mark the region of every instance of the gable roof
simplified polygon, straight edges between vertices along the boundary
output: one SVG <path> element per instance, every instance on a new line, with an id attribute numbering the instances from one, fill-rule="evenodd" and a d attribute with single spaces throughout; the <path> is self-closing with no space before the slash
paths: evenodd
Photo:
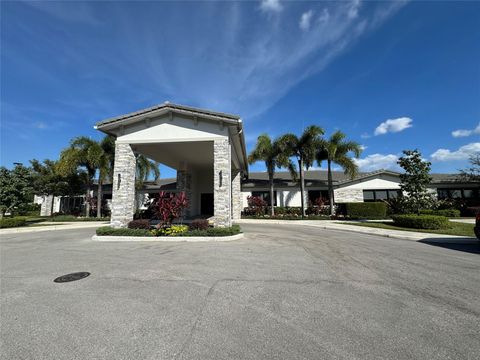
<path id="1" fill-rule="evenodd" d="M 133 112 L 118 116 L 102 120 L 96 123 L 95 128 L 100 129 L 107 126 L 118 125 L 127 121 L 128 120 L 132 120 L 136 118 L 143 119 L 148 118 L 149 115 L 157 116 L 165 113 L 172 112 L 192 116 L 198 116 L 203 118 L 207 118 L 211 120 L 223 121 L 231 123 L 237 123 L 241 122 L 240 116 L 220 112 L 171 103 L 167 101 L 161 104 Z"/>

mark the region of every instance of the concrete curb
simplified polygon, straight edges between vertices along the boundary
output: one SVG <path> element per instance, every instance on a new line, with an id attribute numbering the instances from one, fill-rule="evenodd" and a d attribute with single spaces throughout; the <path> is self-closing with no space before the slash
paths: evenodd
<path id="1" fill-rule="evenodd" d="M 49 225 L 30 227 L 20 227 L 14 228 L 0 229 L 0 236 L 6 234 L 26 233 L 33 232 L 49 231 L 66 230 L 72 229 L 91 228 L 96 228 L 102 226 L 108 226 L 110 222 L 90 222 L 86 223 L 73 224 L 71 223 L 65 224 L 66 223 L 55 225 Z"/>
<path id="2" fill-rule="evenodd" d="M 110 242 L 225 242 L 238 240 L 243 238 L 245 234 L 241 233 L 236 235 L 226 236 L 215 236 L 205 237 L 191 236 L 193 237 L 186 236 L 182 237 L 168 236 L 149 237 L 131 236 L 99 236 L 95 235 L 91 237 L 93 241 Z"/>
<path id="3" fill-rule="evenodd" d="M 354 225 L 342 224 L 337 221 L 331 220 L 273 220 L 251 219 L 241 219 L 234 222 L 241 224 L 263 224 L 286 225 L 294 225 L 294 224 L 306 226 L 315 227 L 322 229 L 332 230 L 347 231 L 391 238 L 421 242 L 460 244 L 475 244 L 480 241 L 473 237 L 472 238 L 459 236 L 430 233 L 404 231 L 365 227 L 358 226 Z"/>

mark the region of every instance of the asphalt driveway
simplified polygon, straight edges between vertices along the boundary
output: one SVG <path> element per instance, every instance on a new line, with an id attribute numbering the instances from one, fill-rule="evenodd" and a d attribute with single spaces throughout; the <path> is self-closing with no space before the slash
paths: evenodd
<path id="1" fill-rule="evenodd" d="M 478 359 L 480 355 L 480 245 L 433 245 L 361 234 L 289 225 L 268 225 L 242 225 L 247 237 L 243 240 L 224 243 L 100 243 L 91 241 L 92 229 L 2 235 L 0 240 L 1 300 L 1 359 L 336 359 Z M 92 274 L 83 280 L 59 284 L 52 281 L 58 276 L 75 271 L 87 271 Z"/>

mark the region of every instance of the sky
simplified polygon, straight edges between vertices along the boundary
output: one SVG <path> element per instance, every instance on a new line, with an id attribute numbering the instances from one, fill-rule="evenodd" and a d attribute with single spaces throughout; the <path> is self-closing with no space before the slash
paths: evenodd
<path id="1" fill-rule="evenodd" d="M 1 134 L 0 165 L 10 167 L 16 162 L 27 164 L 30 159 L 56 159 L 72 137 L 83 135 L 98 139 L 103 135 L 92 128 L 100 120 L 151 106 L 166 101 L 240 115 L 243 119 L 248 152 L 252 149 L 259 134 L 266 133 L 274 138 L 287 132 L 300 134 L 305 126 L 314 124 L 325 128 L 326 136 L 339 129 L 365 148 L 357 163 L 363 172 L 382 168 L 398 170 L 397 160 L 403 149 L 419 149 L 426 160 L 432 161 L 432 172 L 455 172 L 467 166 L 469 156 L 480 149 L 480 2 L 386 1 L 286 1 L 270 0 L 234 2 L 93 2 L 1 2 L 0 130 Z M 257 163 L 250 167 L 251 171 L 264 171 L 264 165 Z M 171 175 L 171 170 L 163 168 L 162 178 Z"/>

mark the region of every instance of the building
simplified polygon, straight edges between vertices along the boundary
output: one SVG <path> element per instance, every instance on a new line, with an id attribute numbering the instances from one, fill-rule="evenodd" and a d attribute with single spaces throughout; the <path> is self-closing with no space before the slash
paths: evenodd
<path id="1" fill-rule="evenodd" d="M 263 172 L 249 173 L 248 168 L 242 121 L 239 116 L 167 103 L 99 122 L 94 128 L 116 137 L 115 161 L 113 183 L 104 186 L 104 199 L 110 203 L 112 226 L 122 227 L 132 220 L 136 210 L 143 207 L 150 197 L 159 191 L 185 192 L 190 203 L 185 216 L 190 219 L 201 216 L 211 217 L 216 227 L 230 226 L 233 220 L 240 218 L 242 209 L 248 206 L 247 199 L 250 195 L 259 196 L 269 202 L 268 174 Z M 333 172 L 334 197 L 337 203 L 387 200 L 400 195 L 400 173 L 379 169 L 374 172 L 360 173 L 353 181 L 342 172 Z M 460 181 L 454 174 L 432 174 L 431 191 L 441 198 L 461 198 L 479 204 L 479 184 Z M 156 183 L 148 183 L 140 190 L 135 189 L 136 154 L 141 154 L 177 170 L 177 176 L 173 179 L 163 179 Z M 277 172 L 274 179 L 275 193 L 275 206 L 300 207 L 301 199 L 297 182 L 293 180 L 288 172 Z M 328 198 L 327 171 L 305 171 L 306 203 L 321 198 Z M 82 197 L 60 199 L 46 196 L 36 198 L 36 202 L 42 204 L 42 215 L 49 215 L 53 212 L 61 212 L 82 205 Z M 95 189 L 91 195 L 96 196 Z"/>

